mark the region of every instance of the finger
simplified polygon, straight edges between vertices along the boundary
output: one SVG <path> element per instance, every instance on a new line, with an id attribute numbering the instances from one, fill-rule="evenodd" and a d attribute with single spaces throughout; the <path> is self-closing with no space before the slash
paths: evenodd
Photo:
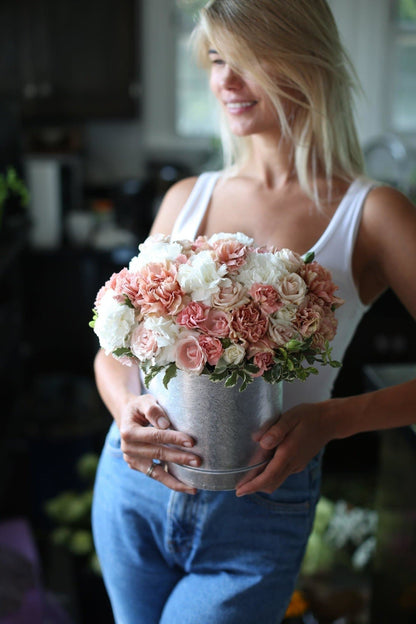
<path id="1" fill-rule="evenodd" d="M 173 490 L 190 494 L 196 494 L 197 489 L 181 482 L 172 475 L 165 469 L 164 463 L 158 464 L 152 461 L 150 465 L 148 461 L 144 462 L 143 461 L 139 462 L 139 467 L 129 464 L 131 468 L 138 470 L 153 479 L 160 482 L 167 487 Z"/>
<path id="2" fill-rule="evenodd" d="M 167 429 L 171 424 L 168 417 L 166 413 L 151 394 L 142 396 L 142 412 L 145 417 L 147 421 L 155 427 L 162 429 Z"/>
<path id="3" fill-rule="evenodd" d="M 286 460 L 284 453 L 277 454 L 280 448 L 276 452 L 274 458 L 267 464 L 264 470 L 252 479 L 243 483 L 236 488 L 236 495 L 238 497 L 251 494 L 258 491 L 262 491 L 270 493 L 279 487 L 287 478 L 291 474 L 290 461 Z"/>
<path id="4" fill-rule="evenodd" d="M 144 458 L 150 459 L 154 459 L 165 462 L 169 461 L 193 467 L 199 467 L 202 462 L 201 458 L 191 453 L 167 446 L 161 445 L 154 446 L 154 445 L 149 444 L 139 446 L 131 445 L 122 445 L 122 450 L 125 457 L 135 460 L 139 462 Z"/>
<path id="5" fill-rule="evenodd" d="M 127 426 L 120 426 L 120 432 L 122 451 L 124 448 L 146 444 L 147 445 L 172 445 L 184 448 L 191 448 L 195 445 L 195 441 L 188 434 L 171 429 L 164 430 L 153 427 L 132 427 L 127 424 Z"/>
<path id="6" fill-rule="evenodd" d="M 283 414 L 282 417 L 266 431 L 259 441 L 260 447 L 267 449 L 272 449 L 276 447 L 282 443 L 285 439 L 288 434 L 293 429 L 297 422 L 290 422 Z"/>

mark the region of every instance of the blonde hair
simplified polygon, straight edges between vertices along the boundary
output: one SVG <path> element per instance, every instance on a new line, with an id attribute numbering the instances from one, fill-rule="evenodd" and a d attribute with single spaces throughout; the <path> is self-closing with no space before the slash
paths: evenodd
<path id="1" fill-rule="evenodd" d="M 318 176 L 324 174 L 329 184 L 335 176 L 349 181 L 363 172 L 363 157 L 356 130 L 353 114 L 353 92 L 357 85 L 355 73 L 341 42 L 336 24 L 326 0 L 212 0 L 199 12 L 199 20 L 191 37 L 201 64 L 208 66 L 208 50 L 214 48 L 237 72 L 248 71 L 253 79 L 261 86 L 273 102 L 281 127 L 283 139 L 289 140 L 293 147 L 294 168 L 301 187 L 320 205 L 317 183 Z M 233 136 L 227 126 L 222 122 L 222 143 L 226 168 L 241 165 L 250 152 L 250 138 L 240 138 Z"/>

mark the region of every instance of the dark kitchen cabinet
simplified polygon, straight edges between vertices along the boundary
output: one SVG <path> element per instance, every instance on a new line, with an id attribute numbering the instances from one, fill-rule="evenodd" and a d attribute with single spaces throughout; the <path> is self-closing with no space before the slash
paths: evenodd
<path id="1" fill-rule="evenodd" d="M 0 4 L 0 98 L 19 101 L 24 120 L 33 121 L 59 122 L 99 118 L 133 117 L 137 114 L 140 91 L 138 49 L 140 13 L 138 0 L 50 0 L 3 0 Z"/>

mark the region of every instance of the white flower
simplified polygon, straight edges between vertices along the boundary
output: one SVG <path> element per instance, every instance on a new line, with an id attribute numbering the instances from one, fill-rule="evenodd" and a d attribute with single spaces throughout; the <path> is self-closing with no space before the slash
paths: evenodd
<path id="1" fill-rule="evenodd" d="M 182 245 L 178 242 L 169 242 L 169 237 L 164 237 L 161 241 L 156 238 L 152 240 L 147 239 L 144 243 L 139 246 L 140 251 L 139 255 L 134 257 L 130 262 L 129 266 L 129 270 L 133 272 L 138 272 L 146 265 L 150 263 L 162 263 L 168 261 L 174 261 L 182 252 Z"/>
<path id="2" fill-rule="evenodd" d="M 156 316 L 148 316 L 144 322 L 144 326 L 154 334 L 158 347 L 166 347 L 174 344 L 179 334 L 181 328 L 169 318 L 167 318 Z"/>
<path id="3" fill-rule="evenodd" d="M 210 306 L 211 296 L 218 292 L 220 283 L 222 278 L 227 272 L 226 266 L 222 265 L 218 268 L 209 250 L 204 250 L 191 257 L 188 262 L 179 266 L 177 275 L 177 279 L 183 291 L 191 295 L 192 300 L 197 301 L 201 301 Z"/>
<path id="4" fill-rule="evenodd" d="M 298 270 L 302 267 L 304 263 L 302 257 L 298 254 L 287 248 L 284 248 L 276 252 L 276 256 L 282 261 L 285 267 L 290 273 L 299 271 Z"/>
<path id="5" fill-rule="evenodd" d="M 119 348 L 126 348 L 129 344 L 129 337 L 134 325 L 135 317 L 135 310 L 123 303 L 119 303 L 114 297 L 116 293 L 110 288 L 104 295 L 100 301 L 98 308 L 98 317 L 95 322 L 94 331 L 98 337 L 101 345 L 107 355 L 115 350 Z"/>
<path id="6" fill-rule="evenodd" d="M 282 281 L 277 285 L 277 289 L 283 301 L 290 304 L 300 305 L 304 300 L 307 293 L 307 285 L 300 275 L 296 273 L 290 273 L 282 279 Z"/>
<path id="7" fill-rule="evenodd" d="M 250 246 L 254 244 L 254 239 L 251 238 L 240 232 L 235 233 L 217 233 L 211 236 L 208 241 L 211 245 L 219 240 L 228 239 L 235 239 L 239 242 L 245 245 Z"/>
<path id="8" fill-rule="evenodd" d="M 280 321 L 284 323 L 291 323 L 295 318 L 298 310 L 298 306 L 292 303 L 285 303 L 285 305 L 273 314 L 273 318 Z"/>
<path id="9" fill-rule="evenodd" d="M 272 253 L 252 253 L 247 256 L 247 262 L 243 265 L 236 278 L 240 282 L 249 290 L 253 283 L 258 283 L 276 286 L 277 284 L 288 272 L 284 264 L 276 254 Z"/>
<path id="10" fill-rule="evenodd" d="M 228 347 L 224 350 L 223 356 L 222 354 L 222 359 L 224 359 L 227 364 L 232 364 L 236 365 L 242 362 L 245 356 L 246 351 L 244 347 L 240 344 L 233 343 Z"/>

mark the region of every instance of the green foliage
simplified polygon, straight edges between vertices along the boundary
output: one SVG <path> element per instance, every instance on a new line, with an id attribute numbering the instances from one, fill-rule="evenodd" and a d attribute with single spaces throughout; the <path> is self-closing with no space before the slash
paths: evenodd
<path id="1" fill-rule="evenodd" d="M 403 21 L 409 22 L 410 21 L 414 21 L 416 27 L 416 0 L 399 0 L 398 5 L 398 9 L 399 19 Z"/>
<path id="2" fill-rule="evenodd" d="M 98 573 L 100 572 L 98 560 L 95 553 L 91 530 L 91 523 L 90 519 L 93 493 L 93 484 L 98 463 L 98 456 L 92 452 L 84 455 L 78 460 L 76 468 L 79 475 L 86 484 L 86 489 L 81 492 L 71 490 L 63 492 L 54 498 L 46 501 L 44 508 L 46 513 L 56 526 L 51 535 L 53 543 L 67 549 L 76 556 L 84 557 L 90 569 Z"/>
<path id="3" fill-rule="evenodd" d="M 1 228 L 5 212 L 5 206 L 8 199 L 14 198 L 19 202 L 21 206 L 26 206 L 29 201 L 29 194 L 24 182 L 17 174 L 16 170 L 12 167 L 8 167 L 5 174 L 0 174 L 0 228 Z"/>

